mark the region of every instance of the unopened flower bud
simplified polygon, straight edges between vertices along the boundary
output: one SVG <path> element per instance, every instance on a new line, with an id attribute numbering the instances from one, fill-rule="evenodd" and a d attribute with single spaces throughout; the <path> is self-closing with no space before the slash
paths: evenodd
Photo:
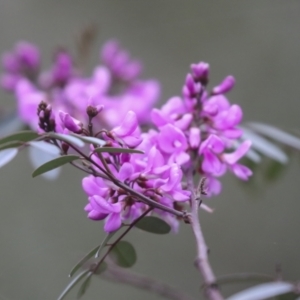
<path id="1" fill-rule="evenodd" d="M 235 83 L 235 78 L 233 76 L 229 75 L 217 86 L 213 88 L 212 92 L 214 95 L 219 94 L 227 93 L 228 92 L 234 87 Z"/>
<path id="2" fill-rule="evenodd" d="M 36 69 L 39 67 L 40 63 L 40 53 L 38 48 L 34 45 L 30 43 L 24 41 L 20 41 L 16 46 L 16 55 L 20 62 L 26 67 L 32 69 Z"/>
<path id="3" fill-rule="evenodd" d="M 200 129 L 196 127 L 192 127 L 191 129 L 190 127 L 189 138 L 189 143 L 192 149 L 197 149 L 199 147 L 201 140 L 201 134 Z"/>
<path id="4" fill-rule="evenodd" d="M 208 81 L 209 71 L 209 64 L 204 62 L 200 62 L 197 64 L 193 64 L 192 63 L 191 68 L 195 81 L 201 82 L 203 85 L 207 85 Z"/>
<path id="5" fill-rule="evenodd" d="M 93 105 L 88 105 L 86 110 L 87 114 L 90 118 L 93 118 L 97 116 L 99 112 L 101 112 L 104 106 L 103 105 L 91 106 Z"/>
<path id="6" fill-rule="evenodd" d="M 63 142 L 62 142 L 61 146 L 62 145 L 63 154 L 64 152 L 66 154 L 67 153 L 69 149 L 69 145 L 67 143 Z"/>
<path id="7" fill-rule="evenodd" d="M 183 90 L 184 96 L 191 98 L 197 97 L 196 96 L 201 90 L 201 85 L 199 82 L 195 82 L 194 79 L 191 74 L 188 74 L 186 78 L 185 83 Z"/>
<path id="8" fill-rule="evenodd" d="M 38 115 L 40 120 L 43 120 L 45 117 L 45 112 L 44 111 L 40 111 Z"/>
<path id="9" fill-rule="evenodd" d="M 62 122 L 65 127 L 66 128 L 71 131 L 75 133 L 81 133 L 82 131 L 83 124 L 78 120 L 70 116 L 69 114 L 62 111 L 59 111 L 59 116 Z"/>

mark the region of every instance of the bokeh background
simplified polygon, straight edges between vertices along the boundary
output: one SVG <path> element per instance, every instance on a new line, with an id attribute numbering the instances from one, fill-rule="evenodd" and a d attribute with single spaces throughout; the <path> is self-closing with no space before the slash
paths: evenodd
<path id="1" fill-rule="evenodd" d="M 98 61 L 99 48 L 106 39 L 115 37 L 137 57 L 143 60 L 145 67 L 145 77 L 157 78 L 162 84 L 162 103 L 171 96 L 179 94 L 190 63 L 202 60 L 210 62 L 213 83 L 217 84 L 227 74 L 233 74 L 237 80 L 237 86 L 228 98 L 244 107 L 245 121 L 262 121 L 286 129 L 299 130 L 300 60 L 300 1 L 258 0 L 246 1 L 154 0 L 150 1 L 128 0 L 84 0 L 0 0 L 0 52 L 10 49 L 17 40 L 24 39 L 39 44 L 47 65 L 54 49 L 58 45 L 73 47 L 76 35 L 87 25 L 95 23 L 100 32 L 91 56 L 90 67 Z M 41 178 L 31 179 L 31 167 L 25 152 L 0 171 L 0 300 L 36 299 L 41 300 L 55 299 L 69 281 L 67 275 L 72 266 L 88 251 L 99 243 L 103 237 L 102 224 L 88 220 L 83 208 L 87 200 L 81 188 L 82 173 L 67 166 L 58 181 L 50 182 Z M 223 194 L 207 201 L 216 209 L 212 215 L 201 212 L 201 218 L 208 244 L 211 250 L 210 259 L 217 274 L 253 271 L 274 274 L 275 264 L 281 262 L 285 279 L 300 279 L 300 239 L 299 162 L 294 157 L 283 177 L 272 184 L 264 184 L 259 190 L 247 189 L 231 176 L 224 178 Z M 179 235 L 157 236 L 136 231 L 127 238 L 135 244 L 138 255 L 138 262 L 134 269 L 182 289 L 199 298 L 200 279 L 193 266 L 195 246 L 192 234 L 188 225 L 182 224 Z M 113 284 L 95 277 L 84 299 L 158 299 L 158 297 L 126 286 Z M 8 112 L 15 107 L 14 98 L 0 91 L 0 107 Z M 231 285 L 222 288 L 226 295 L 244 286 Z M 75 299 L 77 294 L 73 292 L 68 299 Z"/>

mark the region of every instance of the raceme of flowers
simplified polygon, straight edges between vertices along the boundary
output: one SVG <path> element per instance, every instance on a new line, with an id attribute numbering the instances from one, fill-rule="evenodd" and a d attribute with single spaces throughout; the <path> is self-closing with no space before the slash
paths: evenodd
<path id="1" fill-rule="evenodd" d="M 1 81 L 3 88 L 14 93 L 17 100 L 20 118 L 28 125 L 39 132 L 54 132 L 68 135 L 72 133 L 100 138 L 105 142 L 103 148 L 111 147 L 135 150 L 136 153 L 97 152 L 97 143 L 90 144 L 87 156 L 89 160 L 89 175 L 82 180 L 82 187 L 88 197 L 88 203 L 84 208 L 91 220 L 104 220 L 104 231 L 113 233 L 124 224 L 129 224 L 146 212 L 158 214 L 176 231 L 180 220 L 173 214 L 158 208 L 152 209 L 150 204 L 140 201 L 138 195 L 143 195 L 155 202 L 179 211 L 184 211 L 189 202 L 192 191 L 188 191 L 187 174 L 191 172 L 207 179 L 207 195 L 220 194 L 221 184 L 218 178 L 229 171 L 242 180 L 247 180 L 252 173 L 246 166 L 241 165 L 239 161 L 247 152 L 251 145 L 250 141 L 241 141 L 242 131 L 239 127 L 243 115 L 241 107 L 230 103 L 225 95 L 233 88 L 235 81 L 231 75 L 227 77 L 217 86 L 208 91 L 209 74 L 210 70 L 208 63 L 191 64 L 191 71 L 186 77 L 181 96 L 172 97 L 160 108 L 152 108 L 159 97 L 159 85 L 155 80 L 140 80 L 141 64 L 132 58 L 116 41 L 110 41 L 104 45 L 101 54 L 103 64 L 96 67 L 91 77 L 83 77 L 67 50 L 61 50 L 56 53 L 51 69 L 40 73 L 40 56 L 38 48 L 26 42 L 19 42 L 12 52 L 4 54 L 2 61 L 5 72 Z M 76 148 L 62 141 L 59 145 L 63 155 L 76 152 Z M 147 124 L 149 129 L 142 131 L 140 124 Z M 122 185 L 129 188 L 137 194 L 129 193 Z"/>

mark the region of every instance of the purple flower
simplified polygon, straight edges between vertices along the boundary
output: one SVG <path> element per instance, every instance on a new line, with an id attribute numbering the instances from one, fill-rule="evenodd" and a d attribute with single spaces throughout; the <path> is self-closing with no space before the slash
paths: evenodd
<path id="1" fill-rule="evenodd" d="M 140 74 L 142 70 L 142 64 L 137 60 L 132 60 L 128 52 L 120 47 L 119 43 L 115 40 L 110 40 L 104 45 L 101 53 L 101 57 L 103 61 L 109 68 L 114 76 L 119 79 L 126 81 L 132 81 L 136 79 Z"/>
<path id="2" fill-rule="evenodd" d="M 69 130 L 75 133 L 81 133 L 82 131 L 83 124 L 78 120 L 70 116 L 69 114 L 62 111 L 59 111 L 59 116 L 61 120 L 63 127 L 64 127 Z"/>
<path id="3" fill-rule="evenodd" d="M 219 94 L 221 94 L 229 92 L 234 87 L 235 83 L 235 78 L 233 76 L 229 75 L 217 86 L 213 88 L 212 93 L 216 95 Z"/>
<path id="4" fill-rule="evenodd" d="M 247 180 L 252 174 L 252 171 L 247 167 L 236 163 L 239 160 L 247 153 L 251 146 L 251 141 L 247 140 L 242 143 L 237 149 L 237 150 L 231 153 L 229 153 L 223 154 L 222 158 L 224 162 L 228 165 L 229 169 L 238 177 L 243 180 Z"/>
<path id="5" fill-rule="evenodd" d="M 189 161 L 190 157 L 186 152 L 187 146 L 188 145 L 187 140 L 184 134 L 181 130 L 170 124 L 161 127 L 157 139 L 158 145 L 161 151 L 169 155 L 169 162 L 175 162 L 181 165 Z"/>
<path id="6" fill-rule="evenodd" d="M 204 62 L 200 62 L 197 64 L 193 64 L 192 63 L 191 68 L 195 81 L 199 81 L 200 82 L 204 85 L 205 85 L 208 83 L 209 71 L 209 64 Z"/>
<path id="7" fill-rule="evenodd" d="M 16 57 L 22 66 L 34 70 L 38 68 L 40 64 L 40 53 L 38 48 L 34 45 L 25 41 L 21 41 L 16 45 L 15 49 L 15 53 Z"/>
<path id="8" fill-rule="evenodd" d="M 202 168 L 204 172 L 206 172 L 215 176 L 219 176 L 223 174 L 224 174 L 225 170 L 226 170 L 224 165 L 220 159 L 219 156 L 224 150 L 225 148 L 225 144 L 218 136 L 214 135 L 210 135 L 201 145 L 199 149 L 199 154 L 204 156 L 203 157 Z"/>
<path id="9" fill-rule="evenodd" d="M 133 111 L 129 111 L 125 117 L 123 121 L 120 126 L 116 127 L 110 131 L 110 135 L 114 138 L 117 138 L 123 142 L 129 147 L 135 147 L 139 145 L 142 141 L 139 131 L 137 119 L 136 115 Z"/>

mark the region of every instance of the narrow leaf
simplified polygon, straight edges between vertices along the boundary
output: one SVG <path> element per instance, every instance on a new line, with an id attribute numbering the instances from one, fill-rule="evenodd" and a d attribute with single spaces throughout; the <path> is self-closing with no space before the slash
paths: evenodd
<path id="1" fill-rule="evenodd" d="M 103 261 L 99 267 L 96 272 L 90 271 L 87 276 L 86 278 L 81 285 L 81 286 L 78 292 L 77 297 L 78 298 L 82 297 L 83 296 L 90 285 L 91 283 L 92 275 L 95 274 L 99 275 L 104 272 L 107 268 L 107 264 L 104 262 Z"/>
<path id="2" fill-rule="evenodd" d="M 69 277 L 72 277 L 85 263 L 86 262 L 96 254 L 98 249 L 99 249 L 99 246 L 98 246 L 94 248 L 81 259 L 72 269 L 69 274 Z"/>
<path id="3" fill-rule="evenodd" d="M 0 120 L 0 136 L 6 136 L 17 131 L 21 130 L 24 126 L 24 124 L 20 119 L 16 110 L 4 115 L 1 115 Z"/>
<path id="4" fill-rule="evenodd" d="M 300 300 L 299 295 L 298 295 L 294 293 L 286 293 L 288 294 L 281 295 L 275 298 L 278 300 Z"/>
<path id="5" fill-rule="evenodd" d="M 10 141 L 12 142 L 3 143 L 5 144 L 0 144 L 0 150 L 2 150 L 10 148 L 17 148 L 23 144 L 23 142 L 19 141 Z"/>
<path id="6" fill-rule="evenodd" d="M 145 231 L 157 234 L 166 234 L 170 232 L 171 231 L 171 227 L 166 222 L 161 219 L 157 217 L 152 216 L 148 216 L 143 218 L 138 222 L 136 223 L 135 227 Z"/>
<path id="7" fill-rule="evenodd" d="M 76 146 L 81 148 L 82 147 L 86 144 L 80 139 L 79 138 L 72 135 L 64 134 L 52 133 L 50 133 L 45 137 L 50 138 L 48 137 L 60 140 L 65 142 Z"/>
<path id="8" fill-rule="evenodd" d="M 251 140 L 252 142 L 252 147 L 263 154 L 279 162 L 284 164 L 288 162 L 288 158 L 286 154 L 278 147 L 266 139 L 262 137 L 250 130 L 245 128 L 243 128 L 243 137 L 241 137 L 245 140 Z"/>
<path id="9" fill-rule="evenodd" d="M 29 145 L 35 148 L 52 155 L 54 156 L 58 156 L 60 153 L 60 149 L 56 146 L 50 143 L 43 141 L 33 141 L 29 142 Z"/>
<path id="10" fill-rule="evenodd" d="M 102 274 L 107 268 L 107 263 L 104 261 L 103 261 L 98 268 L 97 271 L 96 271 L 93 273 L 99 275 Z"/>
<path id="11" fill-rule="evenodd" d="M 91 271 L 88 269 L 89 270 L 85 270 L 78 274 L 67 286 L 60 295 L 57 299 L 57 300 L 61 300 L 65 298 L 66 296 L 71 290 L 79 281 L 83 279 L 84 276 L 87 276 L 85 275 Z"/>
<path id="12" fill-rule="evenodd" d="M 90 285 L 91 283 L 91 277 L 93 274 L 93 272 L 89 272 L 86 278 L 81 285 L 78 292 L 77 297 L 77 298 L 81 298 L 83 296 Z"/>
<path id="13" fill-rule="evenodd" d="M 39 142 L 29 142 L 31 143 L 35 143 L 38 145 L 32 145 L 32 147 L 29 147 L 28 152 L 31 163 L 34 169 L 35 169 L 48 162 L 58 157 L 60 157 L 60 149 L 55 146 L 52 144 L 47 143 L 43 141 Z M 57 168 L 42 174 L 43 177 L 49 180 L 54 180 L 59 176 L 61 168 Z M 51 146 L 49 150 L 49 145 Z"/>
<path id="14" fill-rule="evenodd" d="M 275 161 L 270 161 L 264 173 L 264 176 L 267 180 L 272 181 L 280 177 L 281 174 L 282 176 L 283 171 L 286 170 L 286 166 Z"/>
<path id="15" fill-rule="evenodd" d="M 49 171 L 68 163 L 80 158 L 76 155 L 65 155 L 60 157 L 59 157 L 48 162 L 42 165 L 33 172 L 32 177 L 35 177 Z"/>
<path id="16" fill-rule="evenodd" d="M 111 232 L 113 233 L 109 233 L 104 239 L 98 248 L 95 254 L 95 258 L 98 258 L 102 249 L 106 246 L 106 244 L 113 236 L 116 232 Z"/>
<path id="17" fill-rule="evenodd" d="M 272 283 L 267 283 L 258 285 L 247 289 L 233 295 L 226 299 L 229 300 L 260 300 L 284 294 L 291 292 L 294 290 L 294 285 L 286 282 L 270 282 Z"/>
<path id="18" fill-rule="evenodd" d="M 129 242 L 125 241 L 120 241 L 113 249 L 110 253 L 111 258 L 113 259 L 115 263 L 121 267 L 125 268 L 129 268 L 133 266 L 137 260 L 137 256 L 134 248 Z"/>
<path id="19" fill-rule="evenodd" d="M 251 160 L 256 163 L 260 163 L 261 161 L 261 157 L 257 152 L 252 149 L 249 149 L 245 155 L 246 156 Z"/>
<path id="20" fill-rule="evenodd" d="M 85 143 L 98 145 L 102 146 L 106 144 L 106 141 L 103 140 L 95 137 L 86 136 L 76 135 L 78 134 L 73 134 L 71 135 L 81 140 Z"/>
<path id="21" fill-rule="evenodd" d="M 252 122 L 248 125 L 256 131 L 279 142 L 295 148 L 299 150 L 300 150 L 300 139 L 282 130 L 270 125 L 256 122 Z"/>
<path id="22" fill-rule="evenodd" d="M 36 133 L 37 132 L 27 130 L 29 131 L 21 131 L 10 135 L 2 138 L 1 140 L 0 138 L 0 144 L 4 144 L 9 142 L 16 141 L 27 142 L 32 140 L 40 136 Z"/>
<path id="23" fill-rule="evenodd" d="M 18 152 L 18 149 L 14 148 L 9 148 L 11 149 L 7 149 L 0 151 L 0 168 L 7 164 L 8 163 L 12 160 L 14 159 Z"/>
<path id="24" fill-rule="evenodd" d="M 103 153 L 101 152 L 116 153 L 135 153 L 144 154 L 144 152 L 140 150 L 131 149 L 127 148 L 123 148 L 107 147 L 100 147 L 95 149 L 94 152 Z"/>

